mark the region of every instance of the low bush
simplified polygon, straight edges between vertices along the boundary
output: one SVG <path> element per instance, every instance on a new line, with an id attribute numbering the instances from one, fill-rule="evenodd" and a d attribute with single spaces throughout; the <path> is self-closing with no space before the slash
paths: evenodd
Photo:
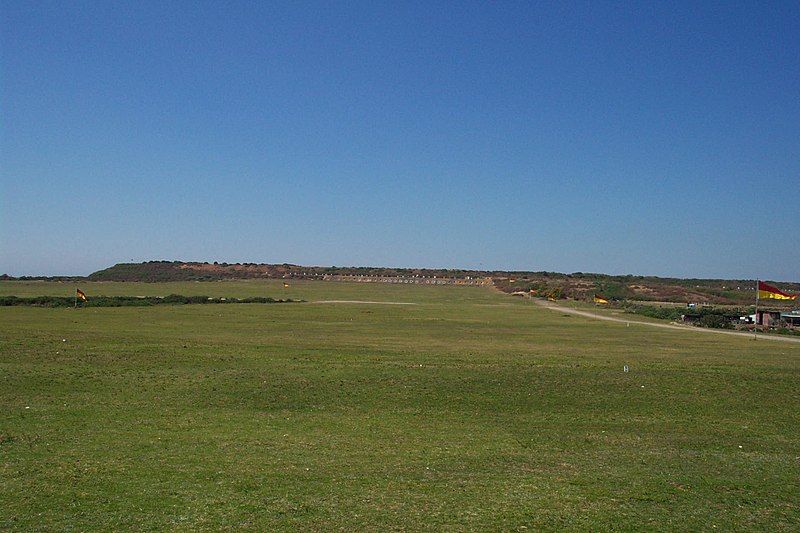
<path id="1" fill-rule="evenodd" d="M 710 307 L 706 308 L 702 308 L 690 311 L 682 307 L 668 307 L 630 304 L 626 304 L 624 308 L 625 312 L 637 314 L 653 318 L 667 320 L 679 320 L 685 315 L 691 315 L 695 320 L 695 324 L 702 327 L 729 329 L 734 328 L 734 323 L 746 311 L 736 310 L 723 310 Z"/>

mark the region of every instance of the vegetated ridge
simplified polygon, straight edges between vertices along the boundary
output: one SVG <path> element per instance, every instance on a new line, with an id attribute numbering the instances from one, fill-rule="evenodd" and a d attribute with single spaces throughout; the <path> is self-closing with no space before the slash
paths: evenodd
<path id="1" fill-rule="evenodd" d="M 734 305 L 752 303 L 755 296 L 753 280 L 700 279 L 663 278 L 654 276 L 612 275 L 578 272 L 570 274 L 552 272 L 372 267 L 303 266 L 291 264 L 223 263 L 168 261 L 152 261 L 140 263 L 121 263 L 94 273 L 85 278 L 69 278 L 70 280 L 159 282 L 176 281 L 209 281 L 233 279 L 324 279 L 333 277 L 352 276 L 354 281 L 376 278 L 401 278 L 406 280 L 441 279 L 490 279 L 499 290 L 509 293 L 522 292 L 557 298 L 590 299 L 598 293 L 609 299 L 629 301 L 722 304 Z M 800 282 L 779 283 L 781 288 L 790 292 L 800 292 Z"/>

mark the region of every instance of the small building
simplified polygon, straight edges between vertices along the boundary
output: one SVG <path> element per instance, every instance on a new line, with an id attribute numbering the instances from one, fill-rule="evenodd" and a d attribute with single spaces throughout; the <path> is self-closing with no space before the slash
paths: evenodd
<path id="1" fill-rule="evenodd" d="M 779 311 L 759 310 L 757 315 L 753 314 L 739 317 L 740 323 L 761 325 L 770 327 L 771 326 L 779 326 L 785 314 Z M 798 315 L 798 319 L 800 319 L 800 315 Z"/>
<path id="2" fill-rule="evenodd" d="M 754 318 L 756 325 L 769 326 L 777 326 L 780 324 L 782 312 L 778 311 L 759 310 Z"/>
<path id="3" fill-rule="evenodd" d="M 781 320 L 788 326 L 800 326 L 800 310 L 794 310 L 787 313 L 781 313 Z"/>

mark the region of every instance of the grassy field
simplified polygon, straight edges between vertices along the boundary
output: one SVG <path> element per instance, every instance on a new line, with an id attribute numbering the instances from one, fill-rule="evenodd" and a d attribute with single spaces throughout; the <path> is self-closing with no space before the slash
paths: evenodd
<path id="1" fill-rule="evenodd" d="M 246 281 L 171 284 L 81 283 L 87 295 L 150 295 L 267 296 L 308 300 L 303 304 L 72 309 L 0 308 L 0 528 L 16 530 L 225 529 L 515 530 L 550 529 L 621 530 L 798 530 L 800 514 L 800 346 L 595 321 L 546 310 L 486 288 L 295 282 L 286 290 L 280 282 Z M 73 295 L 75 284 L 0 282 L 0 295 Z M 409 302 L 416 305 L 310 303 L 326 300 Z"/>
<path id="2" fill-rule="evenodd" d="M 80 288 L 90 297 L 94 295 L 115 296 L 166 296 L 170 294 L 195 295 L 204 295 L 212 297 L 252 297 L 257 296 L 298 299 L 307 301 L 346 300 L 427 303 L 456 303 L 471 301 L 488 301 L 489 294 L 473 287 L 453 286 L 449 287 L 415 285 L 355 283 L 290 280 L 286 289 L 281 280 L 236 280 L 232 281 L 145 283 L 129 282 L 82 282 L 74 283 L 33 281 L 29 282 L 0 281 L 0 296 L 10 295 L 19 296 L 74 296 L 76 288 Z"/>

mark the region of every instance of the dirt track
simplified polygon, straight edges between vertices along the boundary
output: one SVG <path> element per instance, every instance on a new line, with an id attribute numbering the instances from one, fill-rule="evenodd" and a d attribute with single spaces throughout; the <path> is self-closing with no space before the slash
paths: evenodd
<path id="1" fill-rule="evenodd" d="M 535 304 L 552 310 L 570 314 L 599 320 L 623 323 L 635 324 L 682 331 L 738 336 L 753 339 L 752 333 L 686 326 L 671 324 L 640 321 L 619 318 L 602 315 L 576 309 L 561 306 L 548 301 L 536 299 L 531 299 Z M 800 338 L 784 337 L 776 335 L 758 334 L 758 340 L 764 340 L 788 342 L 793 343 L 800 343 Z"/>

